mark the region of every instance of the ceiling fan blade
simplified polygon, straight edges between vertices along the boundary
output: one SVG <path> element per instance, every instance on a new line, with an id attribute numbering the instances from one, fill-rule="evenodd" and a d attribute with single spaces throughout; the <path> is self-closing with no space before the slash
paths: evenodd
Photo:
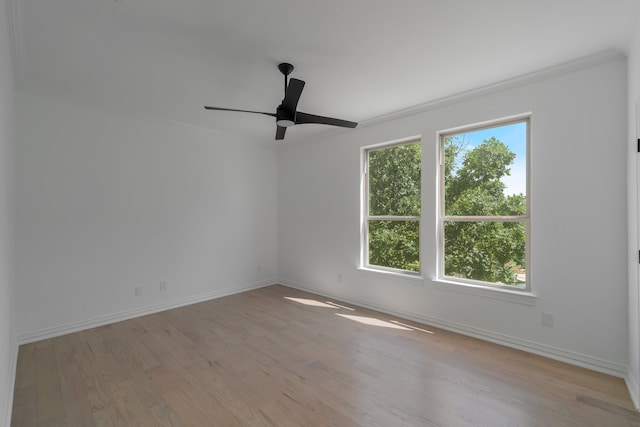
<path id="1" fill-rule="evenodd" d="M 295 120 L 295 124 L 305 124 L 309 123 L 322 124 L 342 127 L 351 128 L 355 128 L 359 123 L 329 117 L 314 115 L 301 112 L 297 112 Z"/>
<path id="2" fill-rule="evenodd" d="M 293 65 L 286 63 L 281 63 L 277 67 L 284 76 L 285 92 L 282 102 L 276 109 L 276 113 L 208 106 L 203 106 L 206 110 L 229 111 L 266 115 L 275 118 L 277 126 L 275 140 L 283 140 L 286 133 L 286 128 L 293 125 L 311 123 L 328 125 L 340 127 L 351 128 L 357 127 L 358 123 L 340 119 L 329 117 L 310 114 L 296 111 L 303 90 L 305 85 L 304 81 L 293 78 L 289 79 L 289 75 L 294 69 Z"/>
<path id="3" fill-rule="evenodd" d="M 289 81 L 282 104 L 282 105 L 287 111 L 291 113 L 295 113 L 299 99 L 305 84 L 305 82 L 299 79 L 291 78 Z"/>
<path id="4" fill-rule="evenodd" d="M 275 140 L 283 140 L 286 132 L 286 127 L 278 126 L 277 125 L 276 137 L 275 135 Z"/>
<path id="5" fill-rule="evenodd" d="M 228 111 L 237 112 L 253 113 L 257 114 L 261 114 L 273 117 L 276 117 L 276 115 L 277 114 L 264 112 L 247 110 L 234 109 L 217 107 L 205 106 L 204 107 L 205 109 L 210 110 Z"/>

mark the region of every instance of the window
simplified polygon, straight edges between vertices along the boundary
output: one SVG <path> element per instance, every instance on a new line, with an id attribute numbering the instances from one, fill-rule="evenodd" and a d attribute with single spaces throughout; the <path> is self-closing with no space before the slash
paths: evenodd
<path id="1" fill-rule="evenodd" d="M 421 182 L 421 148 L 419 140 L 412 140 L 393 143 L 382 146 L 371 147 L 364 149 L 363 240 L 363 265 L 368 268 L 416 274 L 420 272 L 420 246 Z"/>
<path id="2" fill-rule="evenodd" d="M 515 289 L 530 290 L 527 280 L 529 211 L 527 179 L 528 175 L 529 117 L 523 116 L 512 120 L 492 123 L 481 127 L 473 127 L 440 133 L 440 145 L 439 274 L 439 278 L 458 282 Z"/>

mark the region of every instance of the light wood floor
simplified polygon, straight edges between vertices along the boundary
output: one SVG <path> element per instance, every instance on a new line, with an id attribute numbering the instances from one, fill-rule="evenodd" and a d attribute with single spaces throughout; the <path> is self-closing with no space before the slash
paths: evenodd
<path id="1" fill-rule="evenodd" d="M 640 416 L 633 409 L 623 380 L 544 358 L 385 315 L 280 286 L 273 286 L 22 346 L 19 352 L 12 426 L 100 426 L 123 425 L 150 426 L 390 426 L 640 426 Z"/>

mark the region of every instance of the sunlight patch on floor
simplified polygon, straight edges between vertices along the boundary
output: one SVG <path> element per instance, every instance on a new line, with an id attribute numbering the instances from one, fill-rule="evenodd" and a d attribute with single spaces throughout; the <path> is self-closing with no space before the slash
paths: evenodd
<path id="1" fill-rule="evenodd" d="M 394 320 L 390 321 L 395 324 L 399 325 L 415 330 L 431 334 L 435 334 L 433 333 L 435 332 L 424 329 L 416 327 L 412 325 L 410 325 Z"/>
<path id="2" fill-rule="evenodd" d="M 412 329 L 407 327 L 396 324 L 371 317 L 359 316 L 351 315 L 336 313 L 336 315 L 342 317 L 361 323 L 368 325 L 395 329 L 406 330 L 411 331 Z"/>
<path id="3" fill-rule="evenodd" d="M 319 301 L 311 299 L 298 298 L 290 297 L 284 297 L 285 299 L 302 304 L 312 306 L 322 307 L 327 308 L 338 309 L 339 307 Z"/>
<path id="4" fill-rule="evenodd" d="M 326 301 L 326 303 L 336 307 L 337 308 L 353 311 L 355 311 L 355 309 L 353 308 L 338 304 L 330 301 Z"/>
<path id="5" fill-rule="evenodd" d="M 395 320 L 386 321 L 373 317 L 352 315 L 348 314 L 334 313 L 338 316 L 364 324 L 372 326 L 383 327 L 400 330 L 417 331 L 434 334 L 434 332 L 411 325 Z M 324 302 L 313 299 L 289 297 L 284 297 L 286 300 L 305 305 L 326 308 L 330 308 L 336 310 L 348 310 L 353 312 L 357 309 L 329 301 Z"/>

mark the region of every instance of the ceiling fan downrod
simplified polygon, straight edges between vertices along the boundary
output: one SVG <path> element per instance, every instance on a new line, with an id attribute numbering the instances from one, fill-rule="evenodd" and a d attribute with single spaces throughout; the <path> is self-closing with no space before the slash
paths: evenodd
<path id="1" fill-rule="evenodd" d="M 280 71 L 284 76 L 284 87 L 285 95 L 288 85 L 288 77 L 294 69 L 293 65 L 289 63 L 281 63 L 277 66 Z"/>
<path id="2" fill-rule="evenodd" d="M 289 63 L 279 63 L 278 68 L 284 76 L 284 97 L 280 106 L 278 106 L 276 114 L 276 122 L 278 126 L 285 127 L 289 127 L 295 125 L 295 117 L 296 111 L 290 111 L 284 106 L 289 81 L 288 77 L 294 69 L 293 65 Z"/>

